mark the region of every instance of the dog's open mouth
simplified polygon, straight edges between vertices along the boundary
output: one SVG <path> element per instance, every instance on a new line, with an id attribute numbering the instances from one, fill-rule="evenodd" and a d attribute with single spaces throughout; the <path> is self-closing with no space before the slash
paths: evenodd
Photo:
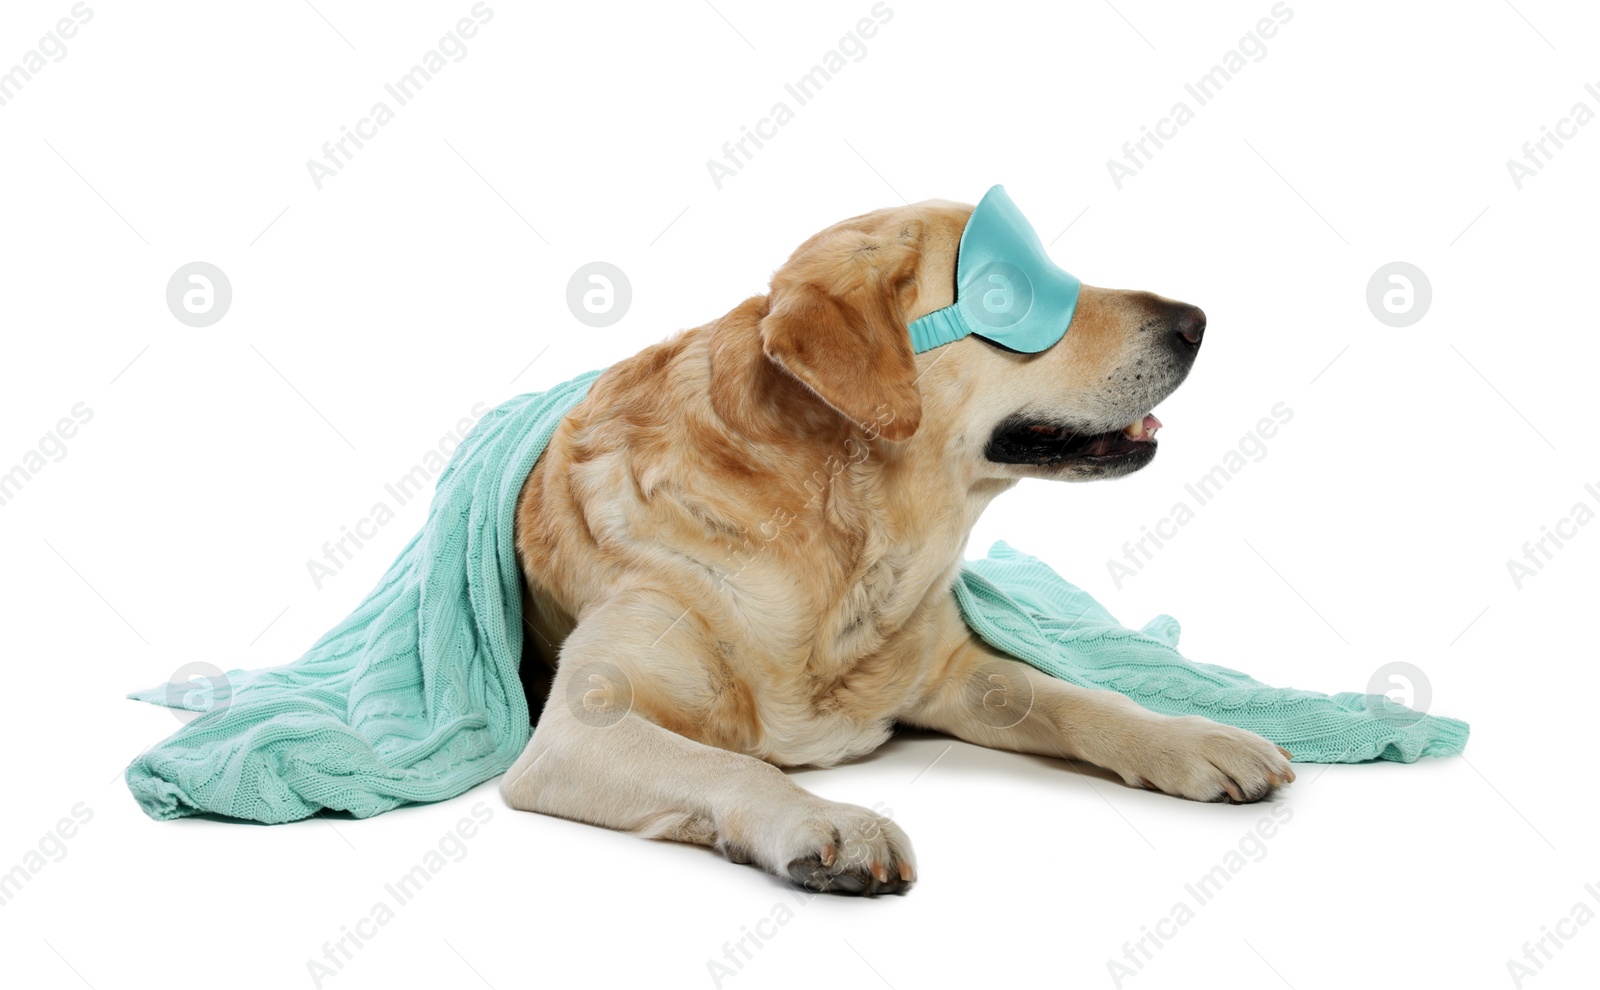
<path id="1" fill-rule="evenodd" d="M 1154 415 L 1148 414 L 1121 429 L 1100 433 L 1080 433 L 1061 423 L 1044 421 L 1018 416 L 1001 423 L 991 437 L 985 452 L 987 459 L 997 463 L 1042 466 L 1050 466 L 1071 462 L 1107 465 L 1118 465 L 1147 461 L 1153 457 L 1157 446 L 1155 434 L 1162 424 Z"/>

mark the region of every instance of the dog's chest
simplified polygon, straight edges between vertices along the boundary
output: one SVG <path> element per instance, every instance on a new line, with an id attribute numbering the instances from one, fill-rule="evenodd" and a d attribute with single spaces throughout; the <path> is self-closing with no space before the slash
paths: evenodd
<path id="1" fill-rule="evenodd" d="M 838 711 L 818 712 L 812 708 L 799 706 L 767 706 L 763 711 L 764 735 L 758 747 L 750 754 L 780 766 L 830 766 L 873 752 L 892 734 L 892 719 L 863 720 Z"/>
<path id="2" fill-rule="evenodd" d="M 948 568 L 922 550 L 886 545 L 807 607 L 784 609 L 782 602 L 796 603 L 797 576 L 778 567 L 742 585 L 746 592 L 762 587 L 772 595 L 745 595 L 742 626 L 755 634 L 745 639 L 746 647 L 765 653 L 771 662 L 767 674 L 750 681 L 761 731 L 756 755 L 782 765 L 829 765 L 876 750 L 890 735 L 895 717 L 916 693 L 924 665 L 916 654 L 918 638 L 908 635 L 907 627 L 922 600 Z"/>
<path id="3" fill-rule="evenodd" d="M 832 643 L 819 644 L 819 648 L 844 662 L 877 649 L 901 625 L 923 590 L 908 580 L 914 563 L 911 551 L 897 548 L 866 562 L 854 579 L 845 585 L 835 605 L 821 626 L 823 633 L 831 632 Z"/>

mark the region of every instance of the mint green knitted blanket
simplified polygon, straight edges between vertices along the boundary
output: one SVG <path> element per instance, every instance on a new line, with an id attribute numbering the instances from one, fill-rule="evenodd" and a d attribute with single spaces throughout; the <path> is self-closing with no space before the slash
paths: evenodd
<path id="1" fill-rule="evenodd" d="M 509 769 L 530 738 L 530 716 L 518 675 L 522 643 L 521 576 L 513 545 L 514 509 L 521 486 L 563 415 L 584 397 L 599 372 L 591 372 L 545 392 L 517 396 L 488 413 L 467 437 L 439 478 L 426 522 L 363 603 L 293 664 L 257 671 L 232 670 L 210 689 L 164 684 L 128 697 L 204 713 L 132 762 L 124 777 L 143 810 L 156 820 L 203 814 L 270 823 L 303 819 L 327 808 L 366 818 L 408 803 L 449 799 Z M 1375 695 L 1327 695 L 1269 687 L 1235 671 L 1185 660 L 1176 650 L 1177 623 L 1164 615 L 1137 632 L 1120 626 L 1096 601 L 1033 558 L 997 543 L 987 559 L 969 563 L 953 590 L 974 633 L 1002 651 L 1074 684 L 1120 691 L 1159 713 L 1202 715 L 1254 731 L 1292 751 L 1299 762 L 1404 761 L 1460 753 L 1469 731 L 1462 722 L 1411 712 Z"/>
<path id="2" fill-rule="evenodd" d="M 1157 712 L 1170 715 L 1199 715 L 1257 733 L 1291 752 L 1295 763 L 1362 762 L 1377 759 L 1409 763 L 1425 756 L 1460 755 L 1470 732 L 1466 722 L 1417 712 L 1381 695 L 1345 692 L 1333 695 L 1269 686 L 1233 669 L 1187 660 L 1176 650 L 1180 626 L 1172 616 L 1158 615 L 1138 631 L 1122 627 L 1094 597 L 1062 579 L 1043 562 L 1000 542 L 993 544 L 987 558 L 966 563 L 954 589 L 963 618 L 975 634 L 994 647 L 1049 674 L 1079 686 L 1117 691 Z"/>

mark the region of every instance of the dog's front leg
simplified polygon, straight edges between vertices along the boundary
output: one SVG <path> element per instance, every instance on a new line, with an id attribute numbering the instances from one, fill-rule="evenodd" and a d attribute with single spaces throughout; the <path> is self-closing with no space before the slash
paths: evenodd
<path id="1" fill-rule="evenodd" d="M 1197 716 L 1172 717 L 1155 713 L 1117 692 L 1082 688 L 1050 676 L 989 646 L 966 629 L 952 600 L 936 631 L 948 642 L 959 643 L 927 693 L 900 721 L 944 732 L 970 742 L 998 749 L 1084 760 L 1119 774 L 1127 783 L 1201 801 L 1253 801 L 1263 799 L 1277 787 L 1294 780 L 1288 753 L 1254 733 Z"/>
<path id="2" fill-rule="evenodd" d="M 562 648 L 557 674 L 531 741 L 502 781 L 501 792 L 511 806 L 643 835 L 714 846 L 735 862 L 752 863 L 812 890 L 858 894 L 901 892 L 916 879 L 911 843 L 896 824 L 866 808 L 827 801 L 794 784 L 780 769 L 755 757 L 707 745 L 665 728 L 661 721 L 691 725 L 707 718 L 719 701 L 718 688 L 705 674 L 699 622 L 669 597 L 653 594 L 624 595 L 584 615 Z"/>

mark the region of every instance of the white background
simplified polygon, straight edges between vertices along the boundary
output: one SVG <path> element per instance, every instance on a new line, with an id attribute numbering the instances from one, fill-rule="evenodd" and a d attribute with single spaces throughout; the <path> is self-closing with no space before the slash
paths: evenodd
<path id="1" fill-rule="evenodd" d="M 1600 887 L 1588 756 L 1597 684 L 1593 622 L 1600 525 L 1587 525 L 1518 589 L 1505 565 L 1600 486 L 1588 402 L 1599 352 L 1594 289 L 1600 123 L 1588 124 L 1518 191 L 1504 165 L 1600 86 L 1594 8 L 1545 0 L 1417 5 L 1289 1 L 1294 17 L 1207 107 L 1183 92 L 1270 12 L 1270 1 L 928 5 L 888 0 L 894 16 L 806 107 L 783 92 L 871 11 L 869 0 L 783 4 L 688 0 L 624 7 L 491 2 L 493 20 L 319 192 L 305 170 L 472 6 L 315 3 L 92 5 L 93 19 L 0 110 L 5 192 L 0 199 L 0 471 L 18 462 L 79 401 L 94 417 L 0 512 L 7 706 L 0 870 L 11 869 L 80 801 L 94 816 L 0 913 L 5 983 L 18 986 L 312 986 L 306 967 L 480 800 L 494 815 L 455 862 L 323 986 L 714 986 L 706 964 L 786 903 L 794 915 L 722 986 L 1113 986 L 1106 966 L 1241 841 L 1265 808 L 1200 805 L 1130 789 L 1057 762 L 902 736 L 860 764 L 794 777 L 828 798 L 889 807 L 917 845 L 922 881 L 906 898 L 794 900 L 781 882 L 711 854 L 505 809 L 491 783 L 458 800 L 370 819 L 264 827 L 146 820 L 119 779 L 130 758 L 178 726 L 171 713 L 122 699 L 193 661 L 254 668 L 290 661 L 362 597 L 425 515 L 416 501 L 318 591 L 305 568 L 471 409 L 607 364 L 755 294 L 798 242 L 836 220 L 907 199 L 975 199 L 1003 181 L 1064 266 L 1092 284 L 1151 289 L 1204 306 L 1211 324 L 1195 373 L 1163 408 L 1162 454 L 1138 476 L 1097 486 L 1024 483 L 980 522 L 969 556 L 1001 537 L 1047 560 L 1133 625 L 1166 610 L 1184 621 L 1186 654 L 1301 688 L 1363 691 L 1382 664 L 1406 660 L 1426 673 L 1432 709 L 1473 723 L 1465 759 L 1306 768 L 1282 797 L 1293 818 L 1125 987 L 1513 986 L 1506 964 Z M 1295 413 L 1267 449 L 1120 589 L 1105 568 L 1280 401 Z M 615 327 L 588 329 L 566 309 L 567 277 L 593 259 L 620 265 L 633 283 L 633 307 Z M 208 329 L 178 323 L 163 301 L 169 275 L 200 259 L 231 277 L 232 309 Z M 1386 327 L 1366 307 L 1368 276 L 1395 259 L 1426 271 L 1434 302 L 1415 326 Z M 1523 986 L 1590 987 L 1600 964 L 1600 923 L 1588 923 Z M 0 69 L 29 52 L 72 4 L 28 1 L 0 9 Z M 1119 191 L 1105 165 L 1181 99 L 1196 117 Z M 705 164 L 785 98 L 796 115 L 719 192 Z"/>

